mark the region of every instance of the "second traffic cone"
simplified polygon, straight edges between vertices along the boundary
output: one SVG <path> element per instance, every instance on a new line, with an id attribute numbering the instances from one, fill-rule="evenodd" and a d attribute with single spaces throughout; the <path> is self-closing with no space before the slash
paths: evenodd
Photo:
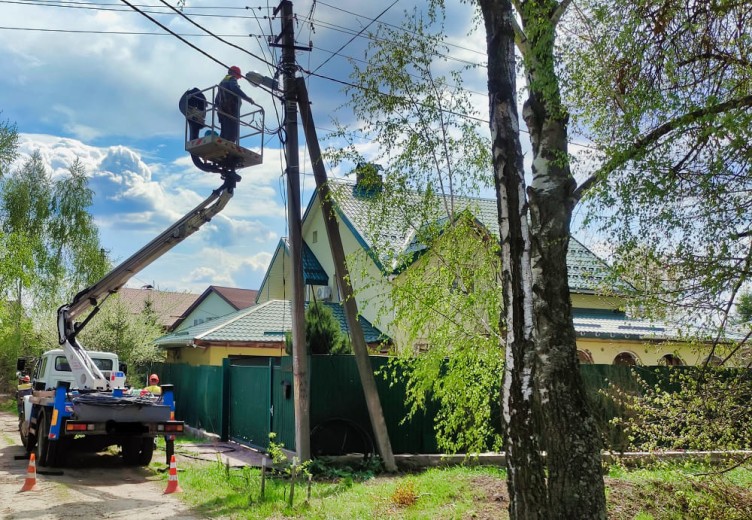
<path id="1" fill-rule="evenodd" d="M 35 454 L 31 453 L 29 462 L 27 470 L 27 475 L 24 483 L 20 491 L 20 492 L 29 491 L 35 491 L 39 489 L 37 485 L 36 478 L 36 469 Z"/>
<path id="2" fill-rule="evenodd" d="M 175 455 L 172 455 L 170 461 L 169 474 L 167 487 L 163 494 L 178 493 L 182 492 L 182 489 L 179 484 L 178 479 L 177 473 L 176 460 Z"/>

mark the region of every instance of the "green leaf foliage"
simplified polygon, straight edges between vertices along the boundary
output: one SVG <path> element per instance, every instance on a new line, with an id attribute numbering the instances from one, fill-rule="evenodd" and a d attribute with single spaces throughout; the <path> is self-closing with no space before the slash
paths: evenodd
<path id="1" fill-rule="evenodd" d="M 392 341 L 406 371 L 394 370 L 389 374 L 406 373 L 409 403 L 413 413 L 430 406 L 439 408 L 435 427 L 440 447 L 448 452 L 477 452 L 500 447 L 499 390 L 503 364 L 500 346 L 500 305 L 498 237 L 490 237 L 486 229 L 475 220 L 471 197 L 492 186 L 490 143 L 462 82 L 463 69 L 453 69 L 444 39 L 442 6 L 432 4 L 424 18 L 416 11 L 406 14 L 401 28 L 382 26 L 372 36 L 365 62 L 354 62 L 349 105 L 360 122 L 354 133 L 343 130 L 338 134 L 350 144 L 341 150 L 329 150 L 330 160 L 352 164 L 360 186 L 370 186 L 361 198 L 368 211 L 362 225 L 374 250 L 369 252 L 382 270 L 376 274 L 364 267 L 358 278 L 367 282 L 356 290 L 386 294 L 382 312 L 390 315 Z M 366 157 L 357 144 L 364 136 L 379 144 L 375 155 Z M 351 259 L 350 266 L 366 266 L 362 259 Z M 407 237 L 407 244 L 397 237 Z"/>
<path id="2" fill-rule="evenodd" d="M 6 168 L 14 161 L 16 157 L 18 137 L 16 126 L 7 120 L 0 122 L 0 180 L 6 173 Z"/>
<path id="3" fill-rule="evenodd" d="M 43 349 L 57 346 L 54 311 L 74 294 L 103 276 L 110 265 L 100 245 L 98 231 L 89 212 L 93 197 L 82 165 L 76 160 L 70 167 L 67 174 L 54 178 L 47 171 L 40 154 L 36 151 L 18 168 L 0 177 L 0 291 L 6 318 L 0 317 L 0 334 L 12 339 L 3 342 L 0 371 L 6 379 L 14 372 L 16 357 L 38 354 Z M 15 156 L 15 129 L 5 125 L 0 133 L 0 161 L 7 165 Z M 49 320 L 49 327 L 42 321 Z"/>
<path id="4" fill-rule="evenodd" d="M 97 317 L 79 335 L 80 342 L 89 350 L 113 352 L 118 354 L 120 360 L 128 363 L 129 369 L 128 379 L 133 384 L 146 383 L 148 370 L 152 363 L 165 361 L 165 352 L 154 345 L 154 341 L 164 333 L 163 329 L 153 308 L 147 300 L 141 312 L 134 313 L 119 296 L 115 295 L 105 301 Z"/>
<path id="5" fill-rule="evenodd" d="M 594 184 L 588 197 L 589 220 L 596 229 L 609 235 L 616 246 L 613 257 L 616 275 L 628 278 L 636 286 L 644 310 L 686 316 L 689 321 L 724 335 L 730 312 L 750 274 L 752 210 L 750 163 L 752 156 L 752 11 L 747 3 L 721 1 L 666 2 L 661 0 L 612 1 L 590 0 L 571 10 L 567 34 L 562 45 L 568 87 L 566 95 L 577 131 L 594 143 Z"/>
<path id="6" fill-rule="evenodd" d="M 331 310 L 321 302 L 314 301 L 309 303 L 305 315 L 305 333 L 308 349 L 311 354 L 342 354 L 351 353 L 348 342 L 342 333 L 340 324 L 334 316 Z"/>
<path id="7" fill-rule="evenodd" d="M 749 402 L 752 397 L 752 379 L 748 371 L 726 370 L 709 367 L 705 369 L 673 369 L 653 386 L 642 383 L 639 392 L 616 391 L 615 395 L 619 403 L 626 407 L 628 420 L 615 419 L 616 424 L 622 426 L 630 442 L 629 449 L 650 451 L 664 449 L 701 450 L 749 450 L 752 446 L 752 417 L 749 413 Z"/>

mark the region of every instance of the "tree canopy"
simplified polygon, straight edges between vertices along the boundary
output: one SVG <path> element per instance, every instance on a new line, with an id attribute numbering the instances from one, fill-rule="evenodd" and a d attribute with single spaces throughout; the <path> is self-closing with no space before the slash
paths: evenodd
<path id="1" fill-rule="evenodd" d="M 0 319 L 0 334 L 7 339 L 2 354 L 2 373 L 7 376 L 12 373 L 16 357 L 38 353 L 42 349 L 57 345 L 55 333 L 46 338 L 43 332 L 52 330 L 32 324 L 41 316 L 52 316 L 53 310 L 67 301 L 72 295 L 100 278 L 110 266 L 100 245 L 98 231 L 89 212 L 93 197 L 83 166 L 77 160 L 70 166 L 66 175 L 54 178 L 47 171 L 39 152 L 33 154 L 19 167 L 0 176 L 0 292 L 3 302 Z M 0 132 L 0 161 L 3 168 L 16 158 L 15 129 L 5 124 Z"/>

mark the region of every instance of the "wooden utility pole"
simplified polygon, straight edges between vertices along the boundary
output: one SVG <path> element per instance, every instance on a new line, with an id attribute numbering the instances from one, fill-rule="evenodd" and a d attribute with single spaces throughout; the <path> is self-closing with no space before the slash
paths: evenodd
<path id="1" fill-rule="evenodd" d="M 273 12 L 276 17 L 281 10 L 281 32 L 274 45 L 282 47 L 282 61 L 281 66 L 284 77 L 284 123 L 286 140 L 285 145 L 287 169 L 289 248 L 291 260 L 292 315 L 293 371 L 295 411 L 295 440 L 297 457 L 302 461 L 310 460 L 310 402 L 308 358 L 305 339 L 304 289 L 302 255 L 302 236 L 300 182 L 295 74 L 296 72 L 294 22 L 292 2 L 288 0 L 283 0 Z"/>
<path id="2" fill-rule="evenodd" d="M 310 108 L 307 89 L 303 78 L 296 78 L 296 91 L 305 135 L 329 242 L 335 268 L 335 276 L 342 299 L 356 362 L 368 410 L 378 449 L 387 471 L 393 472 L 397 469 L 390 441 L 363 332 L 359 322 L 357 305 L 349 279 L 349 275 L 335 211 L 331 201 L 331 195 Z"/>

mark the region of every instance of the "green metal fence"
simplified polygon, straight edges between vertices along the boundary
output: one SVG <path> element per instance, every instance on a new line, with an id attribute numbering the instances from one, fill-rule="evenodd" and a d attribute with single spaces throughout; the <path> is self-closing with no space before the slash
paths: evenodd
<path id="1" fill-rule="evenodd" d="M 295 422 L 291 357 L 227 359 L 223 367 L 164 364 L 154 366 L 153 371 L 159 373 L 162 383 L 174 383 L 177 405 L 176 416 L 192 426 L 263 449 L 268 448 L 268 432 L 276 432 L 276 442 L 295 450 Z M 359 451 L 373 439 L 366 403 L 353 356 L 311 356 L 310 361 L 310 419 L 312 439 L 312 451 L 314 455 L 340 451 Z M 628 391 L 639 391 L 639 384 L 634 376 L 635 371 L 650 387 L 657 384 L 666 387 L 669 371 L 678 368 L 658 367 L 628 367 L 608 365 L 582 365 L 581 372 L 594 412 L 605 434 L 610 449 L 617 449 L 624 441 L 618 429 L 609 430 L 608 421 L 624 412 L 603 391 L 611 384 Z M 433 425 L 436 409 L 429 410 L 407 420 L 406 391 L 404 382 L 388 380 L 377 374 L 376 381 L 394 453 L 434 453 L 438 452 Z M 388 357 L 373 356 L 370 361 L 375 372 L 382 372 L 389 361 Z"/>
<path id="2" fill-rule="evenodd" d="M 205 429 L 210 432 L 220 434 L 224 415 L 222 395 L 223 391 L 224 377 L 222 367 L 210 366 L 193 366 L 185 364 L 154 364 L 151 371 L 159 375 L 161 384 L 169 383 L 175 385 L 176 417 L 185 421 L 193 427 Z"/>

